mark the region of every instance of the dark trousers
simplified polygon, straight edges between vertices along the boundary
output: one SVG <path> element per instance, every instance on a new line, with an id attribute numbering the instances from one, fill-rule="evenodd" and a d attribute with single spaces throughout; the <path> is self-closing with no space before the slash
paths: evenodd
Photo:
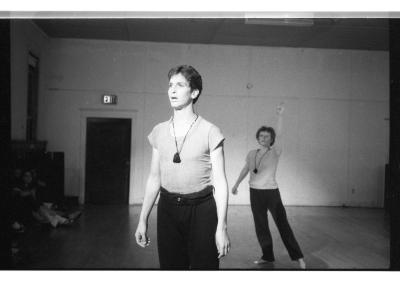
<path id="1" fill-rule="evenodd" d="M 262 259 L 269 261 L 273 261 L 275 260 L 274 256 L 272 239 L 268 223 L 268 211 L 270 211 L 273 218 L 278 229 L 283 242 L 292 260 L 297 260 L 304 257 L 297 242 L 287 219 L 286 212 L 281 199 L 279 189 L 270 189 L 266 190 L 250 188 L 250 197 L 251 207 L 255 224 L 256 234 L 262 249 L 263 254 Z"/>
<path id="2" fill-rule="evenodd" d="M 170 193 L 162 187 L 157 210 L 157 227 L 158 249 L 160 265 L 160 269 L 219 269 L 219 264 L 218 253 L 215 241 L 215 234 L 218 220 L 217 215 L 216 204 L 213 195 L 213 187 L 211 186 L 199 192 L 188 194 L 184 194 Z"/>

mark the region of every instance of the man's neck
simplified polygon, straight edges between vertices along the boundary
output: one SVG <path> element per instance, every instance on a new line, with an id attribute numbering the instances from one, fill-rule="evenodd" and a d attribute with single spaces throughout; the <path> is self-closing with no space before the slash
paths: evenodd
<path id="1" fill-rule="evenodd" d="M 193 121 L 196 115 L 194 112 L 192 104 L 189 105 L 179 110 L 174 109 L 173 117 L 175 125 L 176 124 L 185 124 Z"/>

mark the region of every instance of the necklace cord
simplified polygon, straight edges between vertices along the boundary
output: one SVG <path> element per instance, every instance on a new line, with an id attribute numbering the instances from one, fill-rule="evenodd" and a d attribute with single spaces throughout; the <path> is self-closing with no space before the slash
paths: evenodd
<path id="1" fill-rule="evenodd" d="M 261 157 L 258 164 L 258 167 L 256 162 L 258 153 L 260 150 L 261 149 L 257 149 L 255 156 L 254 163 L 255 163 L 255 167 L 254 171 L 258 171 L 258 169 L 264 156 L 268 153 L 270 149 L 267 150 Z"/>
<path id="2" fill-rule="evenodd" d="M 188 130 L 185 135 L 183 140 L 182 143 L 180 150 L 178 148 L 177 138 L 176 137 L 174 123 L 174 119 L 172 116 L 172 124 L 174 136 L 175 143 L 177 154 L 178 152 L 178 156 L 180 154 L 183 148 L 184 143 L 189 132 L 192 127 L 197 120 L 199 116 L 197 114 L 196 117 L 192 123 L 191 124 Z"/>

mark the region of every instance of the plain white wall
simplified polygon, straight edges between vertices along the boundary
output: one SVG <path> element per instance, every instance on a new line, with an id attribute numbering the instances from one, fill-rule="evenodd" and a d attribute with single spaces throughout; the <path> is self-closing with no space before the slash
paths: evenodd
<path id="1" fill-rule="evenodd" d="M 227 175 L 230 187 L 234 182 L 243 164 L 247 151 L 256 147 L 255 132 L 262 124 L 275 125 L 275 106 L 283 100 L 286 107 L 284 119 L 284 150 L 278 171 L 278 179 L 284 203 L 290 205 L 342 205 L 383 207 L 384 166 L 388 159 L 389 126 L 387 120 L 389 113 L 389 52 L 345 50 L 257 47 L 242 46 L 132 42 L 45 39 L 46 46 L 40 54 L 41 66 L 39 113 L 39 139 L 48 141 L 48 151 L 65 151 L 65 191 L 67 195 L 80 195 L 82 140 L 82 111 L 91 110 L 117 115 L 126 111 L 136 111 L 132 147 L 130 203 L 141 203 L 149 167 L 151 150 L 147 140 L 147 135 L 155 124 L 169 118 L 171 114 L 166 94 L 167 86 L 167 72 L 173 66 L 184 63 L 194 65 L 203 76 L 204 91 L 198 103 L 197 110 L 201 115 L 221 128 L 226 138 L 225 149 Z M 13 138 L 23 135 L 19 126 L 25 121 L 17 113 L 21 111 L 21 103 L 15 101 L 15 91 L 22 97 L 24 92 L 14 85 L 13 92 Z M 249 204 L 247 179 L 242 182 L 239 195 L 230 197 L 230 204 Z M 118 106 L 101 105 L 101 94 L 110 93 L 118 95 Z M 21 46 L 21 40 L 13 43 Z M 24 38 L 20 31 L 18 37 Z"/>

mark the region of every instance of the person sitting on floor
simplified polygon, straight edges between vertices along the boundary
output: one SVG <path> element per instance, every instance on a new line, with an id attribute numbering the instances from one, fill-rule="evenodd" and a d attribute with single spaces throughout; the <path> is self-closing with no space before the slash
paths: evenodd
<path id="1" fill-rule="evenodd" d="M 19 218 L 26 219 L 27 214 L 32 214 L 34 218 L 38 221 L 42 223 L 50 223 L 54 227 L 61 225 L 69 225 L 73 223 L 74 219 L 69 218 L 61 216 L 52 210 L 42 203 L 37 199 L 36 194 L 37 188 L 33 181 L 32 171 L 27 170 L 23 173 L 22 180 L 22 184 L 17 187 L 13 187 L 13 191 L 16 196 L 16 201 L 17 209 L 19 214 Z"/>

